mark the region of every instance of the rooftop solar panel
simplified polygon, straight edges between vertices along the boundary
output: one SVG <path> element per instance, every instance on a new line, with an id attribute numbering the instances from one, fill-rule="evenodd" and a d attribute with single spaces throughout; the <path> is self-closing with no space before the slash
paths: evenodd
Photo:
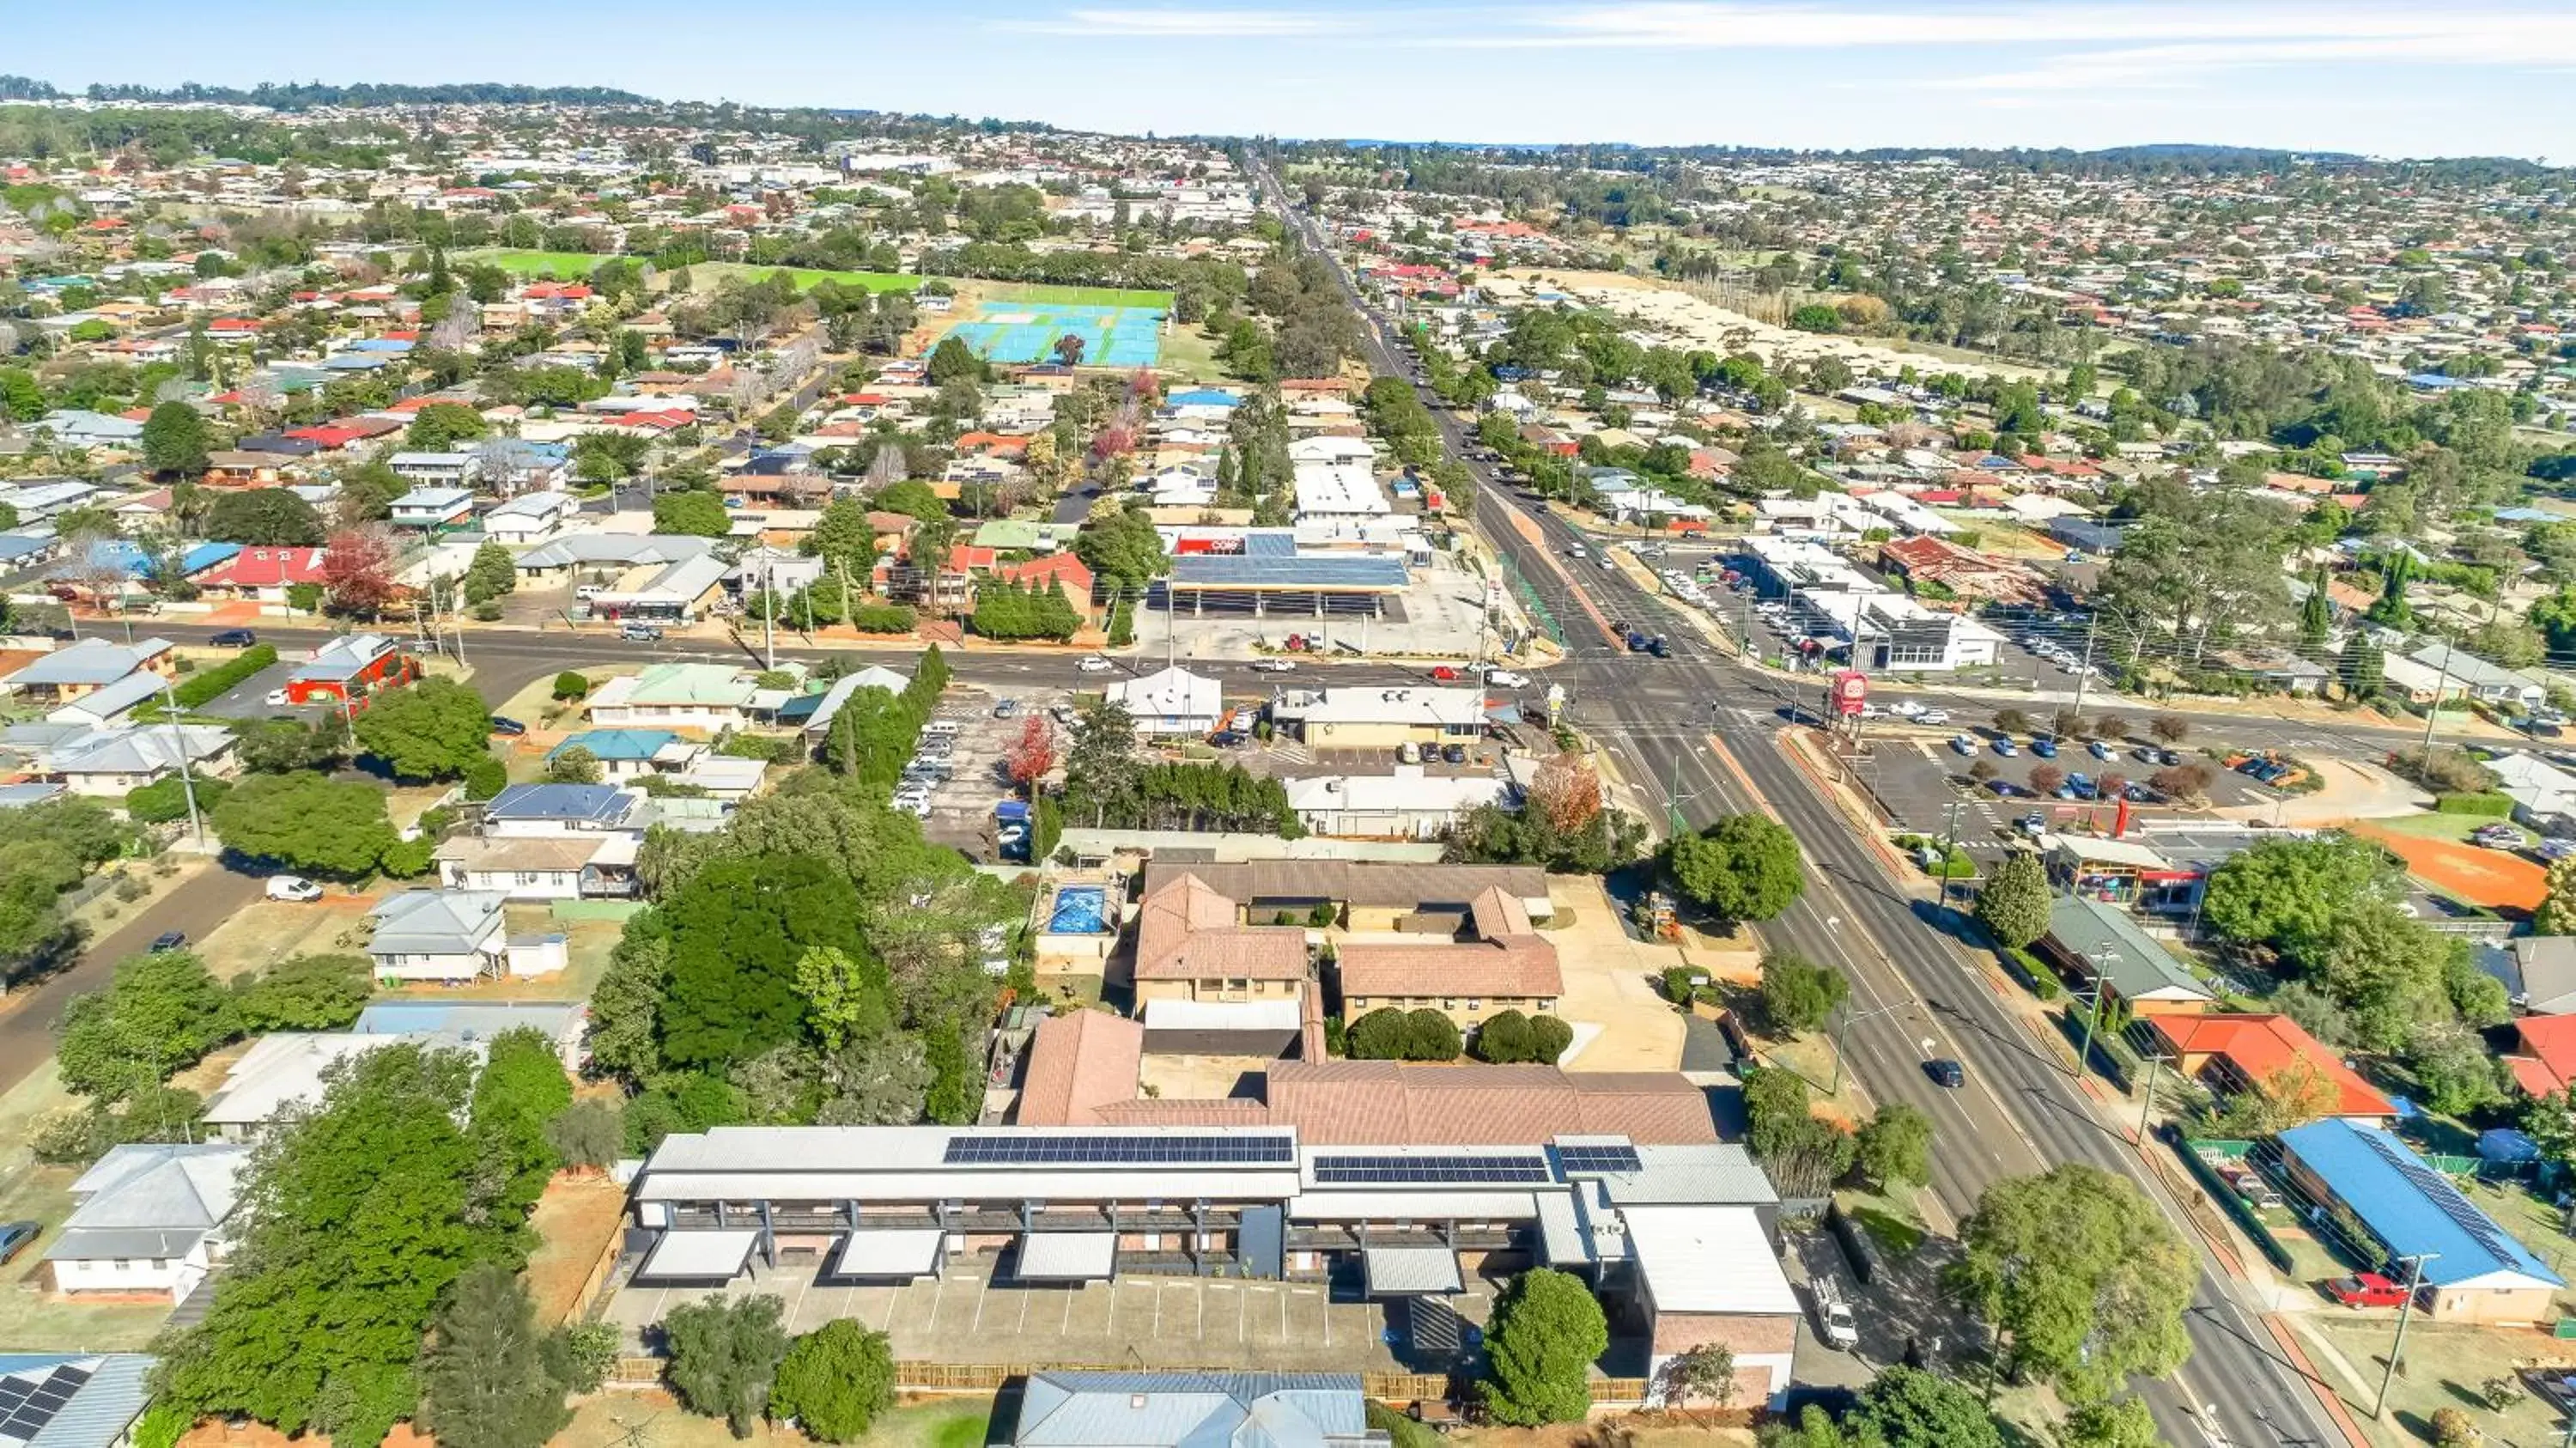
<path id="1" fill-rule="evenodd" d="M 1565 1146 L 1556 1148 L 1557 1158 L 1564 1171 L 1570 1174 L 1603 1174 L 1636 1172 L 1642 1169 L 1641 1157 L 1634 1147 L 1591 1145 L 1587 1146 Z"/>
<path id="2" fill-rule="evenodd" d="M 1540 1156 L 1491 1154 L 1428 1156 L 1338 1154 L 1316 1156 L 1312 1169 L 1318 1185 L 1544 1184 L 1552 1180 L 1546 1160 Z"/>
<path id="3" fill-rule="evenodd" d="M 1114 1165 L 1139 1164 L 1286 1165 L 1294 1161 L 1293 1142 L 1284 1135 L 1130 1136 L 1048 1135 L 1038 1136 L 963 1136 L 950 1139 L 942 1160 L 948 1165 Z"/>

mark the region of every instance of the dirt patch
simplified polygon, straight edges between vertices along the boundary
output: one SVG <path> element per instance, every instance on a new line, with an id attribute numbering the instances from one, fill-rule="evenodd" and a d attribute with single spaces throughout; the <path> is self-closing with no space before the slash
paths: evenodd
<path id="1" fill-rule="evenodd" d="M 573 1421 L 551 1440 L 552 1448 L 633 1448 L 640 1443 L 655 1448 L 736 1448 L 723 1420 L 690 1414 L 663 1390 L 604 1393 L 577 1405 Z M 978 1448 L 986 1442 L 994 1401 L 985 1396 L 942 1396 L 904 1400 L 873 1424 L 858 1448 Z M 813 1441 L 764 1421 L 755 1425 L 748 1444 L 805 1444 Z"/>
<path id="2" fill-rule="evenodd" d="M 2546 871 L 2538 864 L 2519 856 L 2472 845 L 2410 836 L 2362 822 L 2352 825 L 2352 832 L 2383 844 L 2404 859 L 2410 872 L 2436 888 L 2466 902 L 2490 908 L 2535 909 L 2546 896 Z"/>
<path id="3" fill-rule="evenodd" d="M 1550 892 L 1558 915 L 1571 921 L 1548 928 L 1548 937 L 1557 950 L 1565 988 L 1558 1014 L 1577 1029 L 1579 1047 L 1564 1065 L 1571 1070 L 1677 1070 L 1685 1031 L 1679 1015 L 1660 993 L 1661 971 L 1683 963 L 1683 951 L 1672 945 L 1642 942 L 1629 936 L 1598 878 L 1550 877 Z M 1584 1026 L 1599 1027 L 1587 1041 Z"/>
<path id="4" fill-rule="evenodd" d="M 266 968 L 297 955 L 362 951 L 367 935 L 366 914 L 379 897 L 373 894 L 351 894 L 331 886 L 323 899 L 311 902 L 256 901 L 237 912 L 196 946 L 212 975 L 223 980 Z"/>
<path id="5" fill-rule="evenodd" d="M 625 1191 L 606 1175 L 560 1175 L 550 1182 L 534 1208 L 531 1223 L 541 1242 L 528 1261 L 525 1278 L 541 1324 L 549 1326 L 563 1322 L 578 1309 L 581 1290 L 620 1230 Z"/>

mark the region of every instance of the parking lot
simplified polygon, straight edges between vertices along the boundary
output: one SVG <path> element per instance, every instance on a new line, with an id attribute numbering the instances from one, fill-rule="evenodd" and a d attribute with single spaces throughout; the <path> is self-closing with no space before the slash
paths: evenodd
<path id="1" fill-rule="evenodd" d="M 915 758 L 946 765 L 946 777 L 927 781 L 927 810 L 922 829 L 930 840 L 958 848 L 979 859 L 992 859 L 996 837 L 993 807 L 1012 792 L 1005 759 L 1030 714 L 1067 706 L 1071 695 L 1062 689 L 1028 688 L 1002 694 L 980 686 L 953 686 L 935 709 Z M 1058 724 L 1059 754 L 1070 738 Z M 995 710 L 1008 700 L 1010 716 L 997 718 Z M 954 734 L 944 732 L 943 723 L 954 726 Z"/>
<path id="2" fill-rule="evenodd" d="M 1991 731 L 1872 726 L 1868 755 L 1856 765 L 1856 776 L 1870 787 L 1897 828 L 1937 836 L 1946 833 L 1956 804 L 1959 842 L 1968 849 L 2000 848 L 2006 838 L 2022 832 L 2015 822 L 2036 812 L 2051 831 L 2090 825 L 2108 828 L 2118 810 L 2112 800 L 2063 797 L 2064 783 L 2045 793 L 2032 784 L 2033 770 L 2052 769 L 2064 780 L 2081 774 L 2096 786 L 2111 777 L 2140 785 L 2165 766 L 2139 757 L 2140 743 L 2103 741 L 2110 760 L 2097 759 L 2083 744 L 2066 743 L 2052 759 L 2032 753 L 2027 737 L 2017 737 L 2013 756 L 1998 755 Z M 2210 772 L 2207 796 L 2212 807 L 2263 805 L 2287 797 L 2225 767 L 2219 759 L 2185 749 L 2178 757 Z M 2180 806 L 2148 793 L 2130 804 L 2134 821 L 2197 817 L 2204 811 Z M 1993 780 L 1978 784 L 1969 773 L 1981 760 L 1995 768 Z M 1961 753 L 1954 739 L 1971 740 L 1974 752 Z"/>
<path id="3" fill-rule="evenodd" d="M 752 1271 L 721 1289 L 623 1287 L 606 1309 L 634 1349 L 673 1306 L 714 1296 L 778 1295 L 787 1305 L 784 1326 L 795 1335 L 843 1317 L 890 1335 L 897 1358 L 945 1362 L 1044 1362 L 1156 1367 L 1256 1368 L 1279 1371 L 1390 1371 L 1404 1369 L 1414 1354 L 1404 1311 L 1317 1283 L 1139 1275 L 1064 1287 L 1020 1287 L 992 1281 L 993 1257 L 951 1258 L 947 1277 L 900 1285 L 817 1286 L 813 1258 L 784 1257 L 776 1269 L 754 1260 Z M 1491 1312 L 1490 1284 L 1472 1279 L 1467 1293 L 1448 1300 L 1461 1317 L 1481 1326 Z"/>

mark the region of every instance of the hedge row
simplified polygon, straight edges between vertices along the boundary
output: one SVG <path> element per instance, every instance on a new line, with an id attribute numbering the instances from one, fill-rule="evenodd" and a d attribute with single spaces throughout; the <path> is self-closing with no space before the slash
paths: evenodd
<path id="1" fill-rule="evenodd" d="M 274 645 L 264 644 L 253 645 L 219 667 L 194 674 L 174 687 L 176 701 L 182 708 L 195 709 L 215 700 L 245 680 L 276 663 L 279 656 Z"/>
<path id="2" fill-rule="evenodd" d="M 2514 808 L 2514 801 L 2504 794 L 2491 792 L 2475 793 L 2449 793 L 2438 795 L 2436 801 L 2436 812 L 2446 814 L 2501 818 L 2509 818 Z"/>
<path id="3" fill-rule="evenodd" d="M 901 634 L 913 632 L 916 622 L 916 612 L 910 605 L 862 605 L 850 611 L 849 621 L 857 632 L 871 634 Z"/>

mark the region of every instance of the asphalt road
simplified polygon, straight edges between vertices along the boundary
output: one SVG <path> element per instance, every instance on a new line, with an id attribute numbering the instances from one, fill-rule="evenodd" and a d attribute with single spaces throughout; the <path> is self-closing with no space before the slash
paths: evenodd
<path id="1" fill-rule="evenodd" d="M 258 898 L 263 887 L 261 879 L 233 872 L 218 865 L 181 884 L 151 907 L 93 942 L 75 964 L 16 993 L 10 1009 L 0 1015 L 0 1093 L 15 1085 L 54 1053 L 53 1031 L 66 1005 L 74 996 L 106 986 L 118 962 L 141 953 L 162 931 L 181 930 L 193 941 L 203 939 L 232 914 Z"/>
<path id="2" fill-rule="evenodd" d="M 1844 967 L 1855 993 L 1844 1042 L 1854 1071 L 1874 1101 L 1904 1100 L 1930 1113 L 1937 1129 L 1931 1195 L 1954 1223 L 1992 1182 L 2082 1161 L 2137 1180 L 2188 1242 L 2199 1239 L 2117 1135 L 2095 1113 L 2056 1058 L 2033 1043 L 1949 935 L 1941 912 L 1892 886 L 1876 857 L 1778 749 L 1777 728 L 1816 693 L 1719 657 L 1621 574 L 1559 566 L 1566 546 L 1582 539 L 1560 520 L 1519 510 L 1491 471 L 1470 462 L 1482 485 L 1475 519 L 1482 534 L 1509 559 L 1563 626 L 1570 659 L 1549 680 L 1570 683 L 1574 720 L 1615 752 L 1633 780 L 1694 827 L 1730 813 L 1759 812 L 1778 818 L 1800 837 L 1812 867 L 1813 889 L 1763 932 L 1767 941 Z M 2309 1387 L 2201 1256 L 2188 1324 L 2194 1352 L 2181 1371 L 2143 1388 L 2164 1437 L 2175 1444 L 2296 1445 L 2336 1441 Z M 1669 661 L 1627 654 L 1596 620 L 1647 621 L 1680 645 Z M 1383 320 L 1373 317 L 1367 358 L 1381 375 L 1413 375 L 1384 343 Z M 1371 316 L 1309 218 L 1290 212 L 1286 218 L 1329 261 L 1354 306 Z M 1932 1084 L 1923 1063 L 1936 1055 L 1965 1063 L 1966 1085 L 1954 1091 Z M 1454 456 L 1469 456 L 1464 430 L 1433 397 L 1425 396 Z M 2384 748 L 2387 731 L 2333 730 L 2362 749 Z M 1956 695 L 1954 713 L 1981 719 L 1995 703 Z M 2247 743 L 2280 721 L 2230 720 Z M 1710 746 L 1712 733 L 1744 773 L 1739 779 Z M 2154 711 L 2090 700 L 2087 705 L 2140 716 Z M 1545 543 L 1528 539 L 1522 524 L 1535 523 Z M 1272 196 L 1287 194 L 1265 171 Z"/>

